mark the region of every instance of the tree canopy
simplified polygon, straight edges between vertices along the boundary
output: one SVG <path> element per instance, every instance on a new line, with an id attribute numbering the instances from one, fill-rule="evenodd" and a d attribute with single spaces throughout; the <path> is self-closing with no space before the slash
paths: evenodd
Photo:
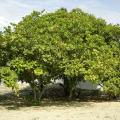
<path id="1" fill-rule="evenodd" d="M 34 91 L 36 88 L 34 82 L 37 78 L 39 80 L 40 88 L 39 88 L 42 92 L 42 88 L 48 83 L 50 83 L 50 79 L 51 79 L 57 76 L 62 76 L 67 82 L 69 89 L 70 94 L 72 94 L 72 90 L 80 79 L 89 80 L 92 82 L 97 83 L 102 82 L 104 87 L 105 92 L 112 96 L 120 96 L 120 26 L 118 25 L 107 24 L 105 20 L 96 17 L 90 14 L 84 12 L 80 9 L 74 9 L 68 12 L 66 8 L 61 8 L 54 12 L 50 13 L 45 13 L 45 11 L 38 12 L 34 11 L 29 15 L 25 16 L 18 24 L 12 24 L 6 28 L 0 35 L 0 79 L 9 87 L 11 87 L 16 90 L 18 89 L 17 84 L 17 80 L 23 80 L 29 83 Z"/>

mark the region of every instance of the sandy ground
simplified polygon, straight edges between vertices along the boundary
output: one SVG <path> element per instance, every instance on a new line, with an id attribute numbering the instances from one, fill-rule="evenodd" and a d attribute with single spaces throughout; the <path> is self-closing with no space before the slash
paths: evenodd
<path id="1" fill-rule="evenodd" d="M 31 107 L 22 106 L 16 107 L 11 105 L 3 104 L 0 103 L 0 120 L 120 120 L 120 102 L 78 102 L 74 101 L 70 102 L 59 102 L 59 101 L 57 102 L 47 103 L 43 104 L 43 103 L 39 106 L 29 106 Z M 0 92 L 2 94 L 4 90 L 4 89 L 2 86 Z M 4 102 L 3 100 L 2 102 Z"/>
<path id="2" fill-rule="evenodd" d="M 89 102 L 85 103 L 81 102 L 80 103 L 76 102 L 78 103 L 72 103 L 70 107 L 70 105 L 66 106 L 67 105 L 63 106 L 45 106 L 39 107 L 41 106 L 33 107 L 25 107 L 18 109 L 14 110 L 10 110 L 5 108 L 1 106 L 0 107 L 0 120 L 120 120 L 120 103 L 116 102 L 107 102 L 97 103 Z M 73 105 L 74 104 L 76 105 Z"/>

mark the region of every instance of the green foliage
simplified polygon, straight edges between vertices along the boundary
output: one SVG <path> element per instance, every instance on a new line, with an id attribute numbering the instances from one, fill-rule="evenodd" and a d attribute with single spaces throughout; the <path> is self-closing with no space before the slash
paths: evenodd
<path id="1" fill-rule="evenodd" d="M 45 13 L 44 11 L 40 12 L 33 11 L 30 15 L 25 16 L 18 24 L 12 24 L 12 27 L 8 26 L 4 31 L 4 32 L 0 34 L 0 66 L 5 67 L 9 66 L 11 70 L 15 72 L 20 80 L 24 80 L 31 84 L 30 85 L 34 86 L 34 80 L 38 79 L 40 83 L 45 85 L 50 82 L 50 79 L 55 77 L 59 75 L 64 76 L 71 79 L 70 82 L 70 89 L 73 89 L 76 85 L 76 80 L 79 81 L 82 79 L 91 81 L 96 83 L 103 82 L 106 93 L 107 92 L 114 95 L 118 95 L 119 86 L 114 83 L 119 82 L 120 72 L 119 74 L 120 68 L 120 26 L 118 25 L 107 24 L 104 20 L 96 18 L 92 15 L 85 13 L 80 9 L 74 9 L 69 12 L 66 9 L 62 8 L 53 13 Z M 112 92 L 110 92 L 111 87 L 113 87 Z"/>
<path id="2" fill-rule="evenodd" d="M 110 97 L 115 97 L 120 96 L 120 78 L 113 77 L 115 78 L 112 78 L 104 83 L 104 89 L 106 93 L 110 95 Z"/>
<path id="3" fill-rule="evenodd" d="M 18 84 L 17 83 L 18 77 L 16 73 L 12 70 L 11 71 L 9 67 L 4 67 L 0 69 L 0 78 L 4 83 L 7 87 L 11 87 L 14 92 L 17 93 L 19 88 L 18 89 Z"/>

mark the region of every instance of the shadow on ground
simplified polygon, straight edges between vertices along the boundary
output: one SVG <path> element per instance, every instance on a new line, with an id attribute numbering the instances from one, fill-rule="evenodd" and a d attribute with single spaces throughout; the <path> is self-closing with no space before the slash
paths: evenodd
<path id="1" fill-rule="evenodd" d="M 24 90 L 22 90 L 20 95 L 19 97 L 15 96 L 15 94 L 11 92 L 2 92 L 2 95 L 0 92 L 0 110 L 1 108 L 1 107 L 9 110 L 15 110 L 19 109 L 23 107 L 49 107 L 53 106 L 60 107 L 81 107 L 86 106 L 84 107 L 92 106 L 93 104 L 93 102 L 106 102 L 104 101 L 108 102 L 108 100 L 99 99 L 91 98 L 93 99 L 89 98 L 85 98 L 73 99 L 71 100 L 66 98 L 56 99 L 44 99 L 38 103 L 33 101 L 33 97 L 31 93 L 29 93 L 31 92 L 26 90 L 25 88 Z"/>
<path id="2" fill-rule="evenodd" d="M 58 107 L 81 107 L 86 106 L 84 107 L 91 106 L 92 106 L 92 103 L 79 100 L 71 100 L 63 98 L 64 99 L 44 99 L 38 103 L 39 102 L 33 102 L 32 100 L 30 101 L 31 100 L 26 100 L 26 98 L 24 97 L 18 97 L 16 96 L 12 93 L 7 93 L 3 95 L 0 95 L 0 107 L 4 108 L 8 110 L 17 110 L 23 107 L 33 107 L 31 106 L 38 107 L 53 107 L 51 106 Z"/>
<path id="3" fill-rule="evenodd" d="M 35 108 L 40 107 L 53 107 L 51 106 L 58 107 L 86 107 L 93 106 L 93 103 L 96 102 L 105 102 L 105 101 L 104 99 L 104 101 L 96 100 L 84 99 L 80 100 L 80 99 L 71 100 L 63 98 L 64 99 L 53 99 L 55 100 L 51 99 L 53 100 L 49 99 L 44 99 L 38 103 L 36 102 L 30 101 L 29 99 L 29 101 L 22 97 L 18 97 L 11 93 L 6 93 L 8 94 L 0 95 L 0 107 L 4 108 L 8 110 L 17 110 L 23 107 L 37 107 Z M 107 102 L 108 102 L 110 101 L 106 101 Z"/>

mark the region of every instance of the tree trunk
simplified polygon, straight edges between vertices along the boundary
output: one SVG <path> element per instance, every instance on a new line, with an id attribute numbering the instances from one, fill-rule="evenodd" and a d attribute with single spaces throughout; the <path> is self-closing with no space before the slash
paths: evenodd
<path id="1" fill-rule="evenodd" d="M 33 90 L 34 101 L 38 100 L 37 99 L 37 95 L 36 86 L 34 82 L 34 76 L 32 70 L 31 73 L 31 86 Z"/>
<path id="2" fill-rule="evenodd" d="M 37 94 L 35 86 L 33 88 L 34 100 L 35 102 L 37 99 Z"/>
<path id="3" fill-rule="evenodd" d="M 72 99 L 73 95 L 73 89 L 71 87 L 70 92 L 69 98 Z"/>
<path id="4" fill-rule="evenodd" d="M 42 78 L 40 78 L 39 83 L 38 96 L 38 100 L 40 101 L 42 97 L 43 87 L 43 82 Z"/>
<path id="5" fill-rule="evenodd" d="M 64 85 L 65 97 L 69 97 L 70 95 L 70 87 L 68 78 L 65 76 L 64 77 Z"/>

